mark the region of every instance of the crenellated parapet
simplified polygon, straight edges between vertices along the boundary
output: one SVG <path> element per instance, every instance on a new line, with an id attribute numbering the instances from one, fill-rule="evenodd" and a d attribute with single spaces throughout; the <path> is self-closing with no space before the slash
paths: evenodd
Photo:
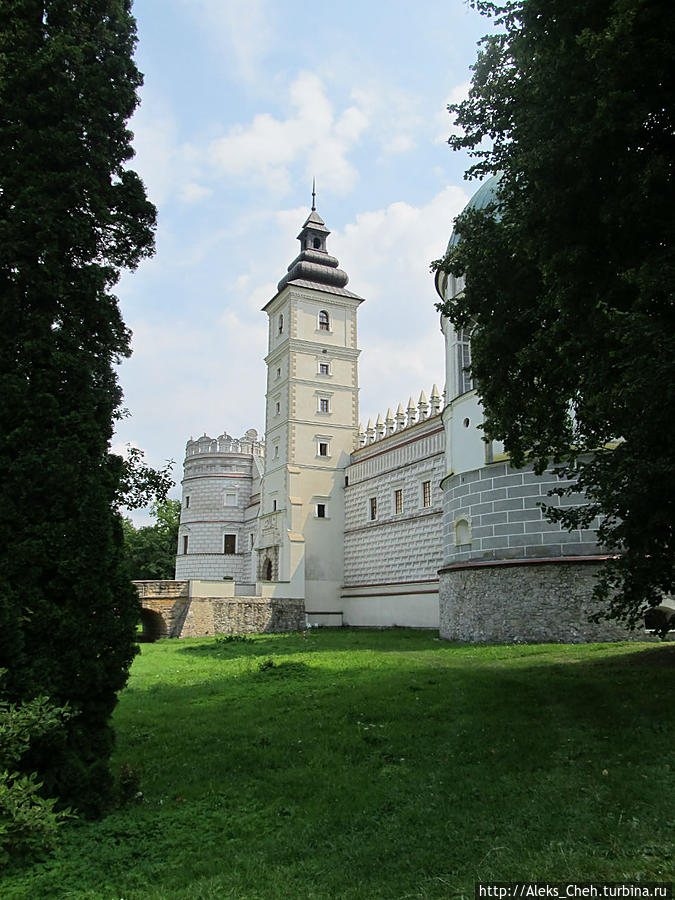
<path id="1" fill-rule="evenodd" d="M 423 390 L 416 405 L 411 396 L 405 409 L 400 402 L 394 415 L 390 407 L 384 418 L 379 414 L 374 425 L 371 417 L 368 421 L 366 428 L 361 425 L 359 429 L 358 447 L 362 447 L 376 442 L 413 426 L 439 414 L 442 408 L 443 400 L 436 384 L 434 384 L 428 401 Z"/>
<path id="2" fill-rule="evenodd" d="M 186 445 L 186 458 L 211 454 L 212 455 L 227 453 L 243 454 L 264 457 L 265 444 L 264 439 L 259 439 L 256 429 L 249 429 L 242 438 L 234 438 L 225 432 L 216 438 L 212 438 L 205 434 L 197 439 L 190 438 Z"/>

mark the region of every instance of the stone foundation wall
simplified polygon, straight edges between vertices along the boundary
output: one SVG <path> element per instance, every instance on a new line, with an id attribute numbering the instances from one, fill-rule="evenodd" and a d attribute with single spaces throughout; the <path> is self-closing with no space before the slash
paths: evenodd
<path id="1" fill-rule="evenodd" d="M 570 643 L 649 639 L 643 630 L 630 631 L 612 622 L 589 623 L 589 615 L 596 609 L 590 601 L 600 561 L 566 562 L 552 562 L 501 564 L 441 569 L 439 591 L 440 619 L 439 633 L 442 638 L 455 641 L 498 643 L 503 642 L 561 642 Z"/>
<path id="2" fill-rule="evenodd" d="M 162 617 L 164 624 L 160 637 L 191 637 L 218 634 L 241 633 L 245 634 L 295 631 L 306 627 L 304 600 L 279 598 L 243 597 L 222 598 L 212 597 L 189 597 L 189 581 L 136 581 L 135 585 L 138 591 L 142 607 Z"/>
<path id="3" fill-rule="evenodd" d="M 190 603 L 180 637 L 194 637 L 215 634 L 233 634 L 275 633 L 297 631 L 305 627 L 305 609 L 304 600 L 248 597 L 237 597 L 230 599 L 193 598 Z"/>

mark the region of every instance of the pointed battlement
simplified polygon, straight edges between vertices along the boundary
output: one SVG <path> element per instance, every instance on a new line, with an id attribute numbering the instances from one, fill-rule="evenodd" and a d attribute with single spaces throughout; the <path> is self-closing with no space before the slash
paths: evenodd
<path id="1" fill-rule="evenodd" d="M 428 401 L 424 391 L 421 391 L 417 404 L 414 403 L 412 396 L 408 400 L 407 409 L 399 402 L 395 416 L 389 407 L 385 417 L 379 413 L 374 426 L 372 419 L 369 419 L 366 428 L 359 427 L 358 447 L 362 447 L 379 441 L 393 434 L 407 429 L 439 414 L 443 405 L 443 399 L 436 384 L 434 384 Z"/>

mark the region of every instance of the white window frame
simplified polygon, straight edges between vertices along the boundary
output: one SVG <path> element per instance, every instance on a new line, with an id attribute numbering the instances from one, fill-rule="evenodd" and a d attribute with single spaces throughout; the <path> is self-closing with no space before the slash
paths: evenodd
<path id="1" fill-rule="evenodd" d="M 315 504 L 315 517 L 317 518 L 324 519 L 328 518 L 327 513 L 327 505 L 324 501 L 323 503 L 319 503 Z M 323 515 L 318 511 L 321 509 L 323 510 Z"/>
<path id="2" fill-rule="evenodd" d="M 330 362 L 322 361 L 324 360 L 319 360 L 318 365 L 318 372 L 317 374 L 323 377 L 330 377 L 331 373 L 331 366 Z M 324 372 L 322 371 L 322 367 L 325 367 L 326 371 Z"/>
<path id="3" fill-rule="evenodd" d="M 236 508 L 238 505 L 238 495 L 236 491 L 224 491 L 224 506 L 231 508 Z M 234 502 L 232 503 L 228 502 L 228 498 L 234 497 Z"/>

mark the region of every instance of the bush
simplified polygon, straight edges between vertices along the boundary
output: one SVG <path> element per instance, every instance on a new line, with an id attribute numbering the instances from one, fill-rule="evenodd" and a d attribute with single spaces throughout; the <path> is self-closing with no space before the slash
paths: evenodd
<path id="1" fill-rule="evenodd" d="M 35 774 L 23 775 L 15 771 L 20 760 L 30 747 L 32 741 L 63 728 L 63 723 L 72 715 L 67 707 L 56 707 L 45 697 L 39 697 L 28 702 L 13 704 L 0 700 L 0 865 L 36 857 L 53 849 L 56 843 L 58 828 L 63 821 L 72 816 L 70 809 L 55 811 L 56 800 L 44 798 L 40 793 L 42 785 Z"/>

